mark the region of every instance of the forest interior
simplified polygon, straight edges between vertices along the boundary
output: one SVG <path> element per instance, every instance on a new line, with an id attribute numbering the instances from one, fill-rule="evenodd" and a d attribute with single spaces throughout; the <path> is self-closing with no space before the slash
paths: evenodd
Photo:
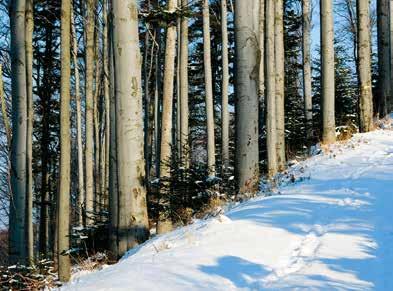
<path id="1" fill-rule="evenodd" d="M 0 0 L 0 290 L 350 290 L 393 290 L 393 210 L 393 90 L 393 0 Z"/>

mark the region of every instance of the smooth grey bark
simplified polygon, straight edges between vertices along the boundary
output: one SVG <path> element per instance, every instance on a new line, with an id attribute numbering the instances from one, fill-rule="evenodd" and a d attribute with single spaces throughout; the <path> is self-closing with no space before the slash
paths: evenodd
<path id="1" fill-rule="evenodd" d="M 26 61 L 25 38 L 25 0 L 11 1 L 10 10 L 11 44 L 10 52 L 11 56 L 12 115 L 12 131 L 11 154 L 11 188 L 10 205 L 9 228 L 9 260 L 10 264 L 20 263 L 23 264 L 27 263 L 27 253 L 26 242 L 27 238 L 26 223 L 26 197 L 27 173 L 26 164 L 27 144 L 26 140 L 27 136 L 27 103 L 26 80 Z"/>
<path id="2" fill-rule="evenodd" d="M 275 13 L 275 0 L 266 0 L 266 9 L 265 38 L 266 40 L 265 47 L 266 85 L 266 124 L 267 138 L 266 136 L 267 144 L 267 163 L 268 177 L 273 177 L 278 172 L 277 155 L 277 149 L 276 145 L 277 141 L 276 120 L 276 92 L 275 69 L 275 21 L 274 17 Z"/>
<path id="3" fill-rule="evenodd" d="M 141 80 L 141 58 L 139 48 L 138 21 L 138 13 L 136 0 L 113 0 L 113 29 L 115 84 L 116 112 L 117 155 L 118 191 L 119 210 L 118 223 L 119 255 L 123 255 L 127 250 L 146 240 L 149 236 L 146 197 L 146 190 L 144 185 L 145 167 L 143 148 L 143 114 Z"/>
<path id="4" fill-rule="evenodd" d="M 180 79 L 180 150 L 182 162 L 183 162 L 185 167 L 188 168 L 190 163 L 189 133 L 189 107 L 188 92 L 189 88 L 188 71 L 188 56 L 189 58 L 188 47 L 189 43 L 188 36 L 188 23 L 189 21 L 187 17 L 183 15 L 181 19 L 180 30 L 180 63 L 179 67 Z M 181 0 L 182 9 L 188 8 L 189 0 Z"/>
<path id="5" fill-rule="evenodd" d="M 313 135 L 312 104 L 312 87 L 311 64 L 311 5 L 310 0 L 302 0 L 302 14 L 303 22 L 302 31 L 303 39 L 302 37 L 303 46 L 302 44 L 303 60 L 303 88 L 304 104 L 304 108 L 306 124 L 305 123 L 307 141 L 310 142 Z"/>
<path id="6" fill-rule="evenodd" d="M 71 58 L 71 37 L 70 33 L 71 29 L 71 0 L 61 0 L 61 78 L 60 101 L 60 157 L 59 188 L 57 207 L 57 218 L 58 268 L 59 280 L 63 282 L 69 281 L 71 273 L 71 267 L 70 258 L 67 252 L 70 248 L 69 236 L 70 218 L 70 202 L 71 198 L 70 194 L 71 172 L 71 133 L 70 110 L 70 100 Z"/>
<path id="7" fill-rule="evenodd" d="M 357 7 L 358 43 L 357 47 L 358 49 L 359 71 L 359 89 L 360 94 L 359 99 L 360 127 L 360 132 L 369 132 L 373 127 L 373 106 L 371 66 L 371 55 L 370 22 L 370 5 L 368 0 L 357 0 Z"/>
<path id="8" fill-rule="evenodd" d="M 210 176 L 215 176 L 216 172 L 215 167 L 215 130 L 214 111 L 212 70 L 211 59 L 211 48 L 210 25 L 210 21 L 209 0 L 203 0 L 203 7 L 202 11 L 203 17 L 203 33 L 204 55 L 204 65 L 205 87 L 205 99 L 207 130 L 207 161 L 208 171 Z"/>
<path id="9" fill-rule="evenodd" d="M 160 179 L 170 177 L 170 167 L 171 155 L 173 116 L 173 106 L 175 67 L 176 47 L 176 24 L 170 24 L 167 28 L 165 55 L 163 90 L 163 99 L 161 131 L 160 165 Z M 172 223 L 167 213 L 160 213 L 157 225 L 157 233 L 164 233 L 170 231 L 172 228 Z M 177 0 L 169 0 L 167 10 L 173 13 L 176 9 Z M 161 204 L 164 206 L 170 202 L 161 196 Z"/>
<path id="10" fill-rule="evenodd" d="M 83 154 L 82 131 L 81 101 L 80 86 L 79 64 L 78 59 L 78 45 L 76 33 L 75 26 L 74 22 L 73 9 L 71 9 L 71 20 L 72 44 L 73 42 L 72 52 L 74 67 L 75 89 L 76 116 L 77 138 L 77 145 L 78 167 L 78 204 L 77 208 L 78 214 L 78 221 L 79 225 L 83 225 L 83 208 L 85 199 L 84 190 L 84 177 Z"/>
<path id="11" fill-rule="evenodd" d="M 390 45 L 389 34 L 390 30 L 389 17 L 389 0 L 377 0 L 377 20 L 378 42 L 378 68 L 379 74 L 378 87 L 379 89 L 377 102 L 377 109 L 380 117 L 384 117 L 389 112 L 392 103 L 390 99 L 391 99 L 391 90 L 390 61 Z"/>
<path id="12" fill-rule="evenodd" d="M 227 173 L 229 166 L 229 114 L 228 105 L 229 73 L 228 37 L 227 12 L 227 0 L 221 0 L 221 21 L 222 43 L 222 81 L 221 120 L 221 129 L 222 133 L 221 137 L 222 155 L 222 169 L 223 175 Z"/>
<path id="13" fill-rule="evenodd" d="M 93 100 L 94 96 L 93 88 L 94 72 L 94 22 L 95 0 L 87 0 L 85 31 L 86 42 L 85 46 L 86 54 L 85 59 L 86 64 L 85 68 L 86 72 L 85 81 L 85 99 L 86 97 L 85 106 L 85 133 L 86 137 L 85 144 L 85 200 L 86 224 L 93 224 L 92 214 L 93 216 L 94 189 L 94 167 L 93 169 L 94 160 L 93 156 L 94 152 L 94 134 L 93 121 L 94 104 Z"/>
<path id="14" fill-rule="evenodd" d="M 259 170 L 258 123 L 259 87 L 259 81 L 258 74 L 260 67 L 259 28 L 258 13 L 259 15 L 259 5 L 258 1 L 237 1 L 235 7 L 235 35 L 236 63 L 235 82 L 236 104 L 236 170 L 239 192 L 244 194 L 256 192 L 258 188 Z"/>
<path id="15" fill-rule="evenodd" d="M 34 26 L 33 13 L 33 0 L 26 0 L 26 21 L 25 25 L 26 33 L 25 31 L 26 55 L 26 81 L 27 111 L 27 131 L 26 136 L 27 143 L 26 166 L 27 174 L 26 197 L 27 204 L 26 207 L 26 221 L 27 239 L 26 243 L 28 260 L 29 264 L 34 264 L 34 252 L 33 213 L 33 182 L 32 163 L 33 145 L 32 147 L 33 139 L 33 117 L 34 115 L 33 102 L 33 47 L 32 43 Z"/>
<path id="16" fill-rule="evenodd" d="M 333 4 L 331 0 L 320 0 L 321 34 L 321 54 L 322 80 L 322 90 L 321 97 L 322 95 L 323 125 L 323 143 L 328 144 L 335 142 L 336 138 L 335 133 L 335 75 L 334 52 L 334 33 L 333 10 Z"/>
<path id="17" fill-rule="evenodd" d="M 284 100 L 285 96 L 284 83 L 285 72 L 284 65 L 285 56 L 284 47 L 284 30 L 283 13 L 284 9 L 283 4 L 283 0 L 276 0 L 275 5 L 275 66 L 276 64 L 275 73 L 275 79 L 276 83 L 275 87 L 276 91 L 276 116 L 277 138 L 277 166 L 279 171 L 283 171 L 285 168 L 286 159 L 285 148 L 285 105 Z"/>

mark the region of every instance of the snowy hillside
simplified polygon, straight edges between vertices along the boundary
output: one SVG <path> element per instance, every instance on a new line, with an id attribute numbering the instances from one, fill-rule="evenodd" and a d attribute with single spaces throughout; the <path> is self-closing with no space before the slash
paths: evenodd
<path id="1" fill-rule="evenodd" d="M 205 221 L 199 221 L 190 226 L 179 229 L 169 234 L 151 240 L 136 250 L 131 251 L 120 263 L 91 274 L 75 274 L 72 282 L 62 289 L 65 290 L 240 290 L 393 290 L 393 131 L 383 130 L 357 136 L 345 145 L 333 145 L 330 153 L 316 156 L 290 169 L 304 177 L 301 182 L 281 187 L 278 195 L 266 198 L 258 198 L 237 206 L 224 215 Z"/>

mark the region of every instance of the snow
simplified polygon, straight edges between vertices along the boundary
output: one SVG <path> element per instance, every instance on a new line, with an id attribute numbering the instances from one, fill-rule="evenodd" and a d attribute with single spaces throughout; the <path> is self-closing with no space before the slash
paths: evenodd
<path id="1" fill-rule="evenodd" d="M 357 135 L 349 142 L 333 145 L 326 151 L 305 161 L 293 165 L 288 171 L 297 178 L 295 183 L 288 183 L 278 188 L 276 192 L 281 194 L 269 197 L 259 197 L 236 206 L 225 214 L 206 220 L 200 220 L 189 226 L 178 229 L 168 234 L 156 237 L 128 253 L 119 263 L 94 273 L 74 275 L 72 282 L 62 288 L 64 290 L 236 290 L 393 290 L 393 194 L 393 131 L 379 130 L 372 133 Z"/>

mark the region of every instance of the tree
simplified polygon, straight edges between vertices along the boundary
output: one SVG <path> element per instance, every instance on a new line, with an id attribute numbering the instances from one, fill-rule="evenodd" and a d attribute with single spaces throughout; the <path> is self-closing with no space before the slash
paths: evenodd
<path id="1" fill-rule="evenodd" d="M 34 252 L 33 213 L 33 171 L 32 167 L 33 151 L 33 120 L 34 116 L 33 101 L 33 44 L 32 46 L 34 24 L 33 13 L 33 0 L 26 0 L 26 21 L 25 25 L 26 33 L 25 31 L 26 59 L 26 81 L 27 111 L 27 131 L 26 135 L 27 143 L 26 161 L 27 179 L 26 199 L 27 201 L 26 210 L 27 248 L 28 262 L 33 264 L 34 256 Z"/>
<path id="2" fill-rule="evenodd" d="M 93 129 L 94 121 L 94 104 L 93 100 L 94 96 L 93 92 L 94 90 L 93 86 L 94 76 L 94 38 L 95 0 L 87 0 L 86 5 L 87 5 L 86 10 L 85 37 L 85 65 L 86 74 L 85 85 L 86 111 L 85 118 L 85 133 L 86 135 L 85 150 L 85 201 L 86 221 L 88 225 L 93 223 L 92 214 L 93 216 L 94 189 L 94 159 L 93 155 L 94 151 L 94 127 Z"/>
<path id="3" fill-rule="evenodd" d="M 303 55 L 303 88 L 304 104 L 304 108 L 306 123 L 306 130 L 307 142 L 309 142 L 313 134 L 313 124 L 312 117 L 313 119 L 312 106 L 312 96 L 311 61 L 311 5 L 310 0 L 302 0 L 302 9 L 303 23 L 302 27 L 303 33 L 303 45 L 302 49 Z"/>
<path id="4" fill-rule="evenodd" d="M 166 179 L 170 177 L 170 168 L 172 140 L 172 124 L 174 85 L 175 68 L 176 46 L 176 24 L 169 21 L 167 29 L 165 55 L 163 93 L 163 99 L 161 125 L 161 138 L 160 161 L 160 179 Z M 157 232 L 162 233 L 169 232 L 172 228 L 172 224 L 168 213 L 162 209 L 160 212 L 157 227 Z M 177 5 L 176 0 L 169 0 L 167 9 L 169 13 L 175 13 Z M 162 194 L 160 198 L 162 208 L 167 208 L 169 201 Z"/>
<path id="5" fill-rule="evenodd" d="M 11 193 L 9 225 L 9 260 L 11 264 L 19 263 L 23 264 L 27 262 L 27 250 L 25 242 L 27 241 L 26 232 L 26 194 L 27 173 L 26 169 L 27 145 L 27 102 L 26 79 L 25 21 L 26 6 L 25 0 L 19 0 L 15 1 L 11 1 L 10 11 L 11 41 L 11 66 L 12 98 L 12 131 L 11 154 Z"/>
<path id="6" fill-rule="evenodd" d="M 58 271 L 60 281 L 67 282 L 70 278 L 70 258 L 68 254 L 69 247 L 70 208 L 70 184 L 71 180 L 70 173 L 71 160 L 70 115 L 70 90 L 71 68 L 71 62 L 70 58 L 71 48 L 70 49 L 71 37 L 70 33 L 71 27 L 71 0 L 61 0 L 61 71 L 60 114 L 60 178 L 58 199 L 57 208 L 57 221 L 58 257 Z"/>
<path id="7" fill-rule="evenodd" d="M 208 0 L 204 0 L 202 12 L 203 12 L 203 33 L 204 55 L 204 63 L 205 85 L 205 93 L 207 132 L 207 151 L 208 159 L 207 163 L 209 175 L 214 176 L 216 172 L 215 169 L 215 128 L 214 115 L 213 86 L 211 58 L 211 50 L 210 27 L 210 19 L 209 2 Z"/>
<path id="8" fill-rule="evenodd" d="M 77 145 L 78 167 L 78 202 L 77 209 L 79 214 L 78 219 L 79 224 L 82 225 L 83 223 L 83 207 L 85 199 L 84 190 L 83 152 L 82 135 L 82 118 L 81 105 L 80 82 L 79 70 L 78 53 L 78 45 L 75 26 L 74 20 L 73 9 L 71 9 L 71 21 L 72 41 L 73 45 L 72 50 L 74 70 L 75 86 L 76 116 L 77 138 Z"/>
<path id="9" fill-rule="evenodd" d="M 331 0 L 321 0 L 320 4 L 321 26 L 321 57 L 322 79 L 322 85 L 323 131 L 323 135 L 322 139 L 325 144 L 329 144 L 335 142 L 335 94 L 334 47 L 334 35 L 333 12 L 333 5 Z"/>
<path id="10" fill-rule="evenodd" d="M 382 118 L 387 114 L 390 109 L 391 97 L 391 87 L 390 64 L 390 52 L 389 48 L 390 44 L 389 35 L 390 28 L 389 23 L 389 0 L 377 0 L 377 19 L 378 41 L 378 65 L 379 77 L 378 84 L 379 90 L 377 102 L 376 107 L 377 107 L 377 111 Z"/>
<path id="11" fill-rule="evenodd" d="M 145 165 L 143 150 L 143 122 L 141 82 L 141 63 L 139 47 L 138 24 L 138 15 L 137 4 L 135 0 L 113 0 L 113 32 L 115 83 L 116 115 L 116 131 L 118 190 L 118 243 L 119 255 L 121 256 L 129 249 L 146 240 L 149 236 L 146 198 L 146 191 L 144 183 Z"/>
<path id="12" fill-rule="evenodd" d="M 360 100 L 359 104 L 360 122 L 360 129 L 363 133 L 371 130 L 373 126 L 373 116 L 372 93 L 371 66 L 371 52 L 370 48 L 371 44 L 370 39 L 370 28 L 369 5 L 369 1 L 359 0 L 357 1 L 358 35 L 358 43 L 359 75 L 358 77 L 359 81 Z"/>
<path id="13" fill-rule="evenodd" d="M 229 117 L 228 104 L 229 72 L 228 39 L 227 10 L 227 0 L 221 0 L 221 21 L 222 43 L 222 86 L 221 115 L 221 120 L 222 134 L 221 139 L 222 155 L 223 173 L 228 172 L 229 162 Z"/>
<path id="14" fill-rule="evenodd" d="M 256 1 L 237 1 L 235 8 L 236 67 L 235 77 L 236 107 L 236 166 L 237 180 L 240 193 L 253 193 L 257 191 L 259 175 L 259 158 L 258 135 L 258 117 L 259 95 L 259 80 L 258 76 L 260 51 L 259 46 L 259 23 L 258 19 L 259 9 L 259 3 Z"/>
<path id="15" fill-rule="evenodd" d="M 266 110 L 267 114 L 266 119 L 267 143 L 267 158 L 268 162 L 267 167 L 269 177 L 273 177 L 277 172 L 278 168 L 276 143 L 277 139 L 276 114 L 276 100 L 275 61 L 275 47 L 274 43 L 275 27 L 275 1 L 271 0 L 266 0 L 266 24 L 265 31 L 266 35 L 265 50 L 266 80 L 266 96 L 267 100 L 266 102 L 267 106 Z"/>
<path id="16" fill-rule="evenodd" d="M 189 109 L 188 92 L 189 88 L 188 79 L 188 47 L 189 43 L 188 36 L 188 16 L 183 15 L 181 19 L 180 30 L 180 66 L 179 70 L 180 78 L 180 108 L 177 109 L 180 110 L 180 147 L 181 157 L 182 161 L 187 168 L 189 165 L 189 151 L 190 153 L 189 144 Z M 189 4 L 189 0 L 181 0 L 181 5 L 184 13 L 186 8 L 187 10 Z"/>
<path id="17" fill-rule="evenodd" d="M 285 57 L 284 44 L 284 30 L 283 13 L 284 9 L 283 4 L 283 0 L 276 0 L 275 5 L 275 51 L 275 75 L 276 103 L 276 116 L 277 138 L 277 166 L 279 171 L 283 171 L 285 168 L 286 157 L 285 150 L 285 108 L 284 97 L 285 99 L 284 80 L 285 73 L 284 64 Z"/>

